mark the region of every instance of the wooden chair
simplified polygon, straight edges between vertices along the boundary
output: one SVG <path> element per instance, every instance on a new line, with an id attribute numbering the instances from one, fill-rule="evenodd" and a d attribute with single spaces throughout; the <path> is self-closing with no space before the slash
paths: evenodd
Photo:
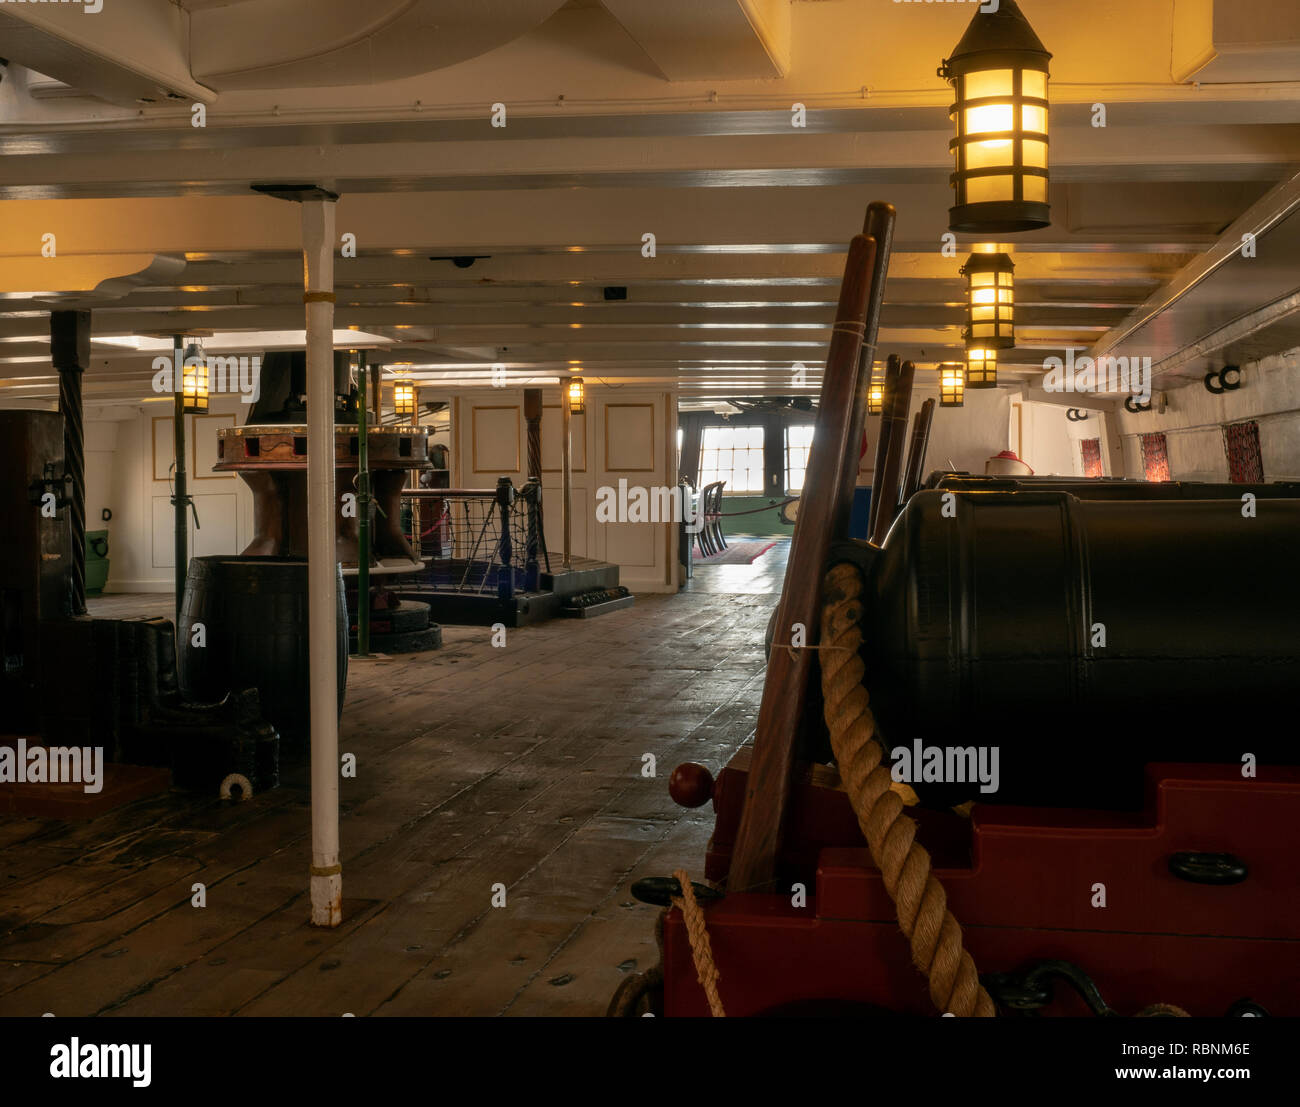
<path id="1" fill-rule="evenodd" d="M 714 492 L 712 501 L 706 511 L 706 524 L 710 534 L 711 543 L 718 552 L 727 548 L 721 522 L 722 515 L 721 511 L 725 481 L 719 481 L 714 486 Z"/>
<path id="2" fill-rule="evenodd" d="M 702 556 L 707 558 L 726 548 L 725 541 L 722 537 L 720 523 L 720 512 L 723 488 L 726 481 L 718 481 L 704 486 L 700 494 L 699 510 L 701 515 L 701 525 L 696 537 Z"/>

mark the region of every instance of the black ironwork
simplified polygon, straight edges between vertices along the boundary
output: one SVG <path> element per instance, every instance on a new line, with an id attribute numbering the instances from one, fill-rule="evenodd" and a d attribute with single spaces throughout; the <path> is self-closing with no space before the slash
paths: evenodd
<path id="1" fill-rule="evenodd" d="M 549 555 L 544 538 L 541 484 L 531 480 L 518 489 L 504 476 L 492 490 L 438 489 L 403 491 L 403 508 L 410 511 L 412 537 L 425 568 L 404 576 L 393 585 L 395 591 L 437 591 L 467 594 L 489 594 L 493 592 L 501 599 L 511 599 L 517 592 L 538 592 L 543 564 L 550 573 Z"/>
<path id="2" fill-rule="evenodd" d="M 85 615 L 85 480 L 82 375 L 89 363 L 90 311 L 59 310 L 51 312 L 51 362 L 59 377 L 59 410 L 64 420 L 64 459 L 71 486 L 68 506 L 71 536 L 71 569 L 72 615 Z"/>

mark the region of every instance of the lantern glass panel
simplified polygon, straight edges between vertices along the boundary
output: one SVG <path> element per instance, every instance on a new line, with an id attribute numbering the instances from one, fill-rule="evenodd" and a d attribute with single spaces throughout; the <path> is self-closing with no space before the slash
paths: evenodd
<path id="1" fill-rule="evenodd" d="M 976 388 L 997 386 L 997 350 L 988 348 L 972 348 L 967 351 L 966 382 L 969 387 Z"/>
<path id="2" fill-rule="evenodd" d="M 187 358 L 183 366 L 182 379 L 183 409 L 189 413 L 202 413 L 208 411 L 209 389 L 207 367 L 203 361 Z"/>
<path id="3" fill-rule="evenodd" d="M 584 383 L 581 377 L 575 377 L 569 379 L 568 392 L 570 411 L 574 414 L 582 414 L 585 410 Z"/>
<path id="4" fill-rule="evenodd" d="M 410 381 L 399 381 L 394 383 L 393 390 L 393 402 L 395 414 L 400 417 L 412 417 L 415 413 L 416 404 L 414 383 Z"/>
<path id="5" fill-rule="evenodd" d="M 1028 133 L 1047 133 L 1048 115 L 1046 108 L 1040 105 L 1032 104 L 1023 104 L 1021 109 L 1022 117 L 1022 129 Z"/>
<path id="6" fill-rule="evenodd" d="M 879 383 L 873 383 L 869 386 L 868 399 L 868 415 L 877 415 L 881 414 L 883 406 L 883 384 Z"/>
<path id="7" fill-rule="evenodd" d="M 958 363 L 940 365 L 940 405 L 947 407 L 958 407 L 964 405 L 964 367 Z"/>
<path id="8" fill-rule="evenodd" d="M 1005 140 L 988 140 L 969 143 L 966 148 L 966 168 L 972 170 L 1009 166 L 1013 159 L 1013 141 Z"/>
<path id="9" fill-rule="evenodd" d="M 1010 98 L 1013 94 L 1014 70 L 1009 68 L 976 71 L 966 74 L 963 79 L 962 99 L 966 100 L 993 97 Z"/>
<path id="10" fill-rule="evenodd" d="M 1014 131 L 1013 105 L 1009 102 L 996 104 L 981 104 L 965 108 L 966 133 L 969 135 L 992 134 Z"/>
<path id="11" fill-rule="evenodd" d="M 966 204 L 989 202 L 1011 201 L 1015 199 L 1015 177 L 1010 175 L 1000 175 L 996 176 L 972 177 L 966 182 Z"/>
<path id="12" fill-rule="evenodd" d="M 1048 75 L 1045 71 L 1032 69 L 1025 69 L 1021 71 L 1022 95 L 1027 97 L 1047 100 L 1047 89 Z"/>

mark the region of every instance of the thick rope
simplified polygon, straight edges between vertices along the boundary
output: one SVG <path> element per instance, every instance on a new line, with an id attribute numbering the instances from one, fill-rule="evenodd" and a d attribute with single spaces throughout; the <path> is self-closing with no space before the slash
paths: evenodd
<path id="1" fill-rule="evenodd" d="M 895 905 L 899 925 L 910 944 L 914 964 L 927 978 L 932 1002 L 941 1013 L 962 1017 L 994 1017 L 996 1006 L 980 982 L 973 960 L 963 946 L 960 926 L 947 908 L 945 891 L 932 873 L 929 853 L 915 841 L 916 823 L 903 812 L 903 802 L 890 787 L 892 780 L 881 745 L 874 738 L 875 725 L 863 680 L 866 669 L 859 655 L 862 579 L 859 569 L 848 563 L 835 566 L 825 577 L 820 659 L 826 720 L 839 772 L 876 866 Z"/>
<path id="2" fill-rule="evenodd" d="M 683 890 L 682 897 L 672 897 L 671 902 L 683 915 L 698 980 L 703 988 L 713 1017 L 725 1017 L 725 1012 L 717 989 L 719 974 L 714 960 L 702 910 L 699 905 L 686 870 L 678 869 L 673 874 Z"/>

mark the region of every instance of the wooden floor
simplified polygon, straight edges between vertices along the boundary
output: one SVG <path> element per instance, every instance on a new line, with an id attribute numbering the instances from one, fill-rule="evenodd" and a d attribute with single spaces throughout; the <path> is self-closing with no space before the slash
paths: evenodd
<path id="1" fill-rule="evenodd" d="M 488 629 L 447 627 L 442 651 L 352 666 L 339 749 L 357 755 L 357 777 L 341 780 L 344 923 L 332 931 L 308 926 L 309 812 L 302 765 L 287 771 L 285 786 L 238 805 L 175 791 L 80 823 L 0 816 L 0 1015 L 578 1015 L 598 1015 L 624 975 L 655 963 L 654 908 L 632 900 L 628 886 L 642 876 L 701 869 L 712 808 L 688 812 L 671 803 L 665 785 L 674 765 L 689 758 L 717 769 L 752 733 L 761 692 L 763 630 L 781 585 L 788 540 L 751 565 L 699 567 L 687 590 L 672 596 L 642 596 L 628 609 L 590 620 L 559 620 L 510 632 L 506 648 L 492 648 Z M 111 596 L 92 602 L 92 615 L 169 613 L 171 596 Z M 205 884 L 207 907 L 190 906 L 194 883 Z M 506 907 L 490 906 L 494 884 L 507 887 Z M 641 775 L 646 753 L 656 756 L 657 778 Z"/>

